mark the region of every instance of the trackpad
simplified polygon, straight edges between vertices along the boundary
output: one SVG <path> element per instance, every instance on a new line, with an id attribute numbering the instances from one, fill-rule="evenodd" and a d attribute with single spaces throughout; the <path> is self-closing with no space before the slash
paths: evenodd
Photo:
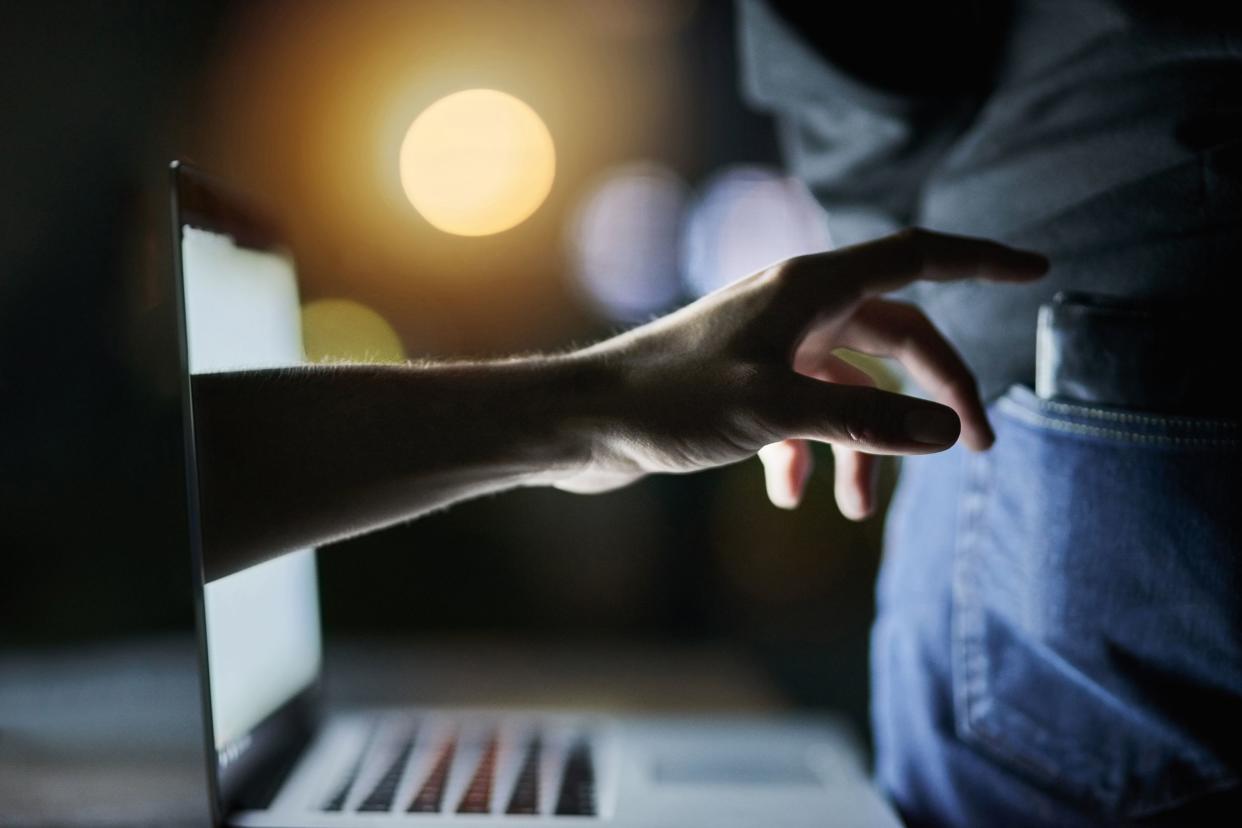
<path id="1" fill-rule="evenodd" d="M 710 753 L 672 753 L 655 756 L 653 764 L 653 776 L 655 783 L 663 785 L 821 786 L 824 782 L 808 765 L 805 757 L 791 753 L 740 753 L 734 754 L 714 752 Z"/>

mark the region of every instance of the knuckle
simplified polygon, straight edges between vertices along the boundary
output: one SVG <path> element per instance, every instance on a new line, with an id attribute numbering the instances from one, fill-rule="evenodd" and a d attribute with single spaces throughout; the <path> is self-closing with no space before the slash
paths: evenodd
<path id="1" fill-rule="evenodd" d="M 872 434 L 869 428 L 861 420 L 847 420 L 844 426 L 846 436 L 851 443 L 859 445 L 869 445 L 872 441 Z"/>
<path id="2" fill-rule="evenodd" d="M 892 337 L 892 347 L 893 355 L 899 360 L 908 359 L 919 354 L 923 351 L 924 340 L 914 331 L 904 327 Z"/>
<path id="3" fill-rule="evenodd" d="M 775 263 L 769 268 L 770 290 L 769 297 L 774 309 L 779 309 L 779 313 L 796 313 L 805 308 L 807 303 L 814 302 L 818 283 L 822 284 L 822 273 L 820 265 L 811 256 L 794 256 Z"/>
<path id="4" fill-rule="evenodd" d="M 933 328 L 932 324 L 929 318 L 924 311 L 915 305 L 905 302 L 891 302 L 899 319 L 912 328 Z"/>
<path id="5" fill-rule="evenodd" d="M 910 273 L 922 273 L 925 269 L 927 262 L 927 249 L 929 240 L 932 236 L 931 232 L 921 227 L 912 226 L 903 229 L 898 233 L 900 244 L 906 267 Z"/>
<path id="6" fill-rule="evenodd" d="M 788 282 L 800 279 L 808 268 L 808 257 L 804 255 L 798 255 L 779 261 L 769 268 L 770 277 L 778 282 Z"/>
<path id="7" fill-rule="evenodd" d="M 859 388 L 843 398 L 839 419 L 839 424 L 845 438 L 852 444 L 869 445 L 876 441 L 878 412 L 869 402 L 872 396 L 869 389 Z"/>
<path id="8" fill-rule="evenodd" d="M 903 228 L 896 233 L 897 237 L 907 244 L 913 244 L 918 242 L 927 232 L 924 228 L 916 225 L 911 225 Z"/>

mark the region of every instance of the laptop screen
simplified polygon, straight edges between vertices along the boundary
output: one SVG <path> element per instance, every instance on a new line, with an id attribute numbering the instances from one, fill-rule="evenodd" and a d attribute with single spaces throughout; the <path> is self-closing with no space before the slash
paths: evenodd
<path id="1" fill-rule="evenodd" d="M 203 589 L 203 610 L 214 746 L 221 769 L 246 752 L 254 728 L 315 682 L 320 669 L 321 647 L 314 549 L 289 553 L 206 583 Z M 260 249 L 240 244 L 228 233 L 218 229 L 190 226 L 183 217 L 179 231 L 189 369 L 191 374 L 286 366 L 304 361 L 296 274 L 291 257 L 279 249 Z"/>

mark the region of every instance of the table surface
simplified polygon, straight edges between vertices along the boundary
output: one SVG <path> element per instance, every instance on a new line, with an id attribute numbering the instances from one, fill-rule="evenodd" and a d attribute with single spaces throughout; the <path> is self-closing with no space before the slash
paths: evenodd
<path id="1" fill-rule="evenodd" d="M 166 637 L 95 645 L 76 649 L 34 650 L 0 653 L 0 826 L 174 826 L 203 824 L 206 806 L 195 652 L 190 638 Z M 738 653 L 720 645 L 557 644 L 476 639 L 428 641 L 330 641 L 325 650 L 325 697 L 330 707 L 406 705 L 559 708 L 620 712 L 771 713 L 785 706 L 778 692 Z"/>

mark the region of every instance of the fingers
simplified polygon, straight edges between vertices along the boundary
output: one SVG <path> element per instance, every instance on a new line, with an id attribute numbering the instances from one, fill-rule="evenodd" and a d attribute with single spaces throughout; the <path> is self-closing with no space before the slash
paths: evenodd
<path id="1" fill-rule="evenodd" d="M 887 300 L 873 299 L 864 303 L 840 329 L 837 339 L 839 345 L 875 356 L 895 358 L 903 365 L 915 382 L 937 400 L 953 408 L 961 418 L 963 441 L 973 450 L 983 450 L 991 446 L 995 438 L 987 418 L 974 376 L 959 354 L 921 310 L 911 305 Z"/>
<path id="2" fill-rule="evenodd" d="M 839 300 L 843 290 L 863 297 L 893 291 L 918 280 L 944 281 L 976 278 L 1006 282 L 1026 282 L 1042 276 L 1048 269 L 1048 260 L 1039 254 L 1014 248 L 989 240 L 937 233 L 917 228 L 910 228 L 881 239 L 825 253 L 803 256 L 789 262 L 787 269 L 791 279 L 808 284 L 806 289 L 813 304 L 822 305 L 827 299 Z M 822 293 L 812 296 L 817 287 Z"/>
<path id="3" fill-rule="evenodd" d="M 764 468 L 767 492 L 772 503 L 779 508 L 792 509 L 799 505 L 814 465 L 812 449 L 805 440 L 786 440 L 763 447 L 758 454 Z M 854 458 L 855 450 L 834 446 L 837 502 L 843 512 L 853 519 L 861 519 L 869 514 L 874 488 L 871 478 L 872 458 Z M 875 381 L 869 374 L 823 349 L 804 347 L 795 357 L 794 366 L 797 373 L 823 381 L 874 387 Z M 844 474 L 843 469 L 853 470 Z"/>
<path id="4" fill-rule="evenodd" d="M 758 454 L 764 468 L 766 489 L 770 502 L 779 509 L 794 509 L 799 505 L 814 466 L 813 453 L 807 440 L 785 440 L 763 447 Z M 873 455 L 834 444 L 834 496 L 842 514 L 852 520 L 862 520 L 870 516 L 875 509 L 877 474 L 877 458 Z"/>
<path id="5" fill-rule="evenodd" d="M 863 520 L 874 511 L 877 465 L 875 456 L 838 444 L 833 446 L 834 462 L 834 495 L 841 513 L 852 520 Z M 873 387 L 876 381 L 870 374 L 833 354 L 832 332 L 812 331 L 799 347 L 794 357 L 794 370 L 804 375 L 826 381 Z"/>
<path id="6" fill-rule="evenodd" d="M 896 290 L 916 280 L 945 281 L 975 278 L 1005 282 L 1026 282 L 1042 276 L 1048 269 L 1048 260 L 1039 254 L 1014 248 L 990 240 L 937 233 L 917 228 L 909 228 L 891 236 L 850 249 L 857 254 L 856 280 L 863 294 L 876 294 Z"/>
<path id="7" fill-rule="evenodd" d="M 785 440 L 762 447 L 758 454 L 764 468 L 766 489 L 769 499 L 778 508 L 793 509 L 800 503 L 806 483 L 813 469 L 813 459 L 810 447 L 805 440 Z"/>
<path id="8" fill-rule="evenodd" d="M 924 454 L 948 449 L 958 438 L 962 424 L 953 409 L 938 403 L 866 387 L 824 382 L 790 372 L 783 381 L 783 392 L 766 400 L 771 421 L 785 433 L 785 437 L 819 440 L 874 454 Z"/>
<path id="9" fill-rule="evenodd" d="M 862 520 L 870 516 L 875 508 L 878 465 L 875 455 L 833 444 L 834 462 L 834 495 L 839 508 L 843 515 L 852 520 Z"/>

